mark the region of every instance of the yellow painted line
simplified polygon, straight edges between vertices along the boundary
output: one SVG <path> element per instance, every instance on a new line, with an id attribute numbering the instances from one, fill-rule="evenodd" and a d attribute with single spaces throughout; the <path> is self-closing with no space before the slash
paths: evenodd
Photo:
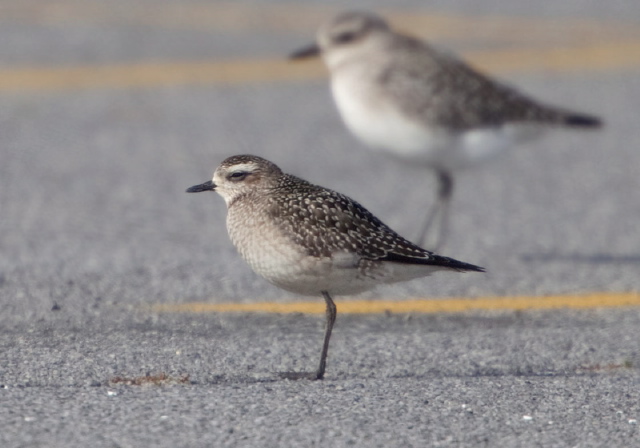
<path id="1" fill-rule="evenodd" d="M 0 92 L 29 91 L 48 91 L 94 89 L 120 89 L 168 87 L 182 85 L 238 85 L 254 83 L 304 81 L 318 79 L 326 76 L 326 71 L 320 62 L 291 62 L 284 59 L 235 60 L 229 61 L 144 63 L 103 66 L 39 67 L 0 70 Z M 549 72 L 604 71 L 640 68 L 640 40 L 625 42 L 608 42 L 581 47 L 542 49 L 526 49 L 470 52 L 462 56 L 470 63 L 489 73 L 502 74 L 516 72 L 544 71 Z"/>
<path id="2" fill-rule="evenodd" d="M 568 47 L 544 49 L 518 49 L 482 52 L 477 52 L 468 55 L 468 61 L 484 70 L 496 73 L 525 72 L 558 72 L 619 70 L 624 69 L 631 69 L 640 67 L 640 40 L 620 42 L 608 42 L 580 47 Z"/>
<path id="3" fill-rule="evenodd" d="M 338 301 L 338 312 L 349 314 L 373 314 L 389 312 L 396 313 L 455 313 L 474 310 L 535 310 L 634 307 L 640 306 L 640 293 L 593 293 L 582 295 L 533 296 L 469 298 L 415 299 L 399 301 L 379 300 Z M 324 302 L 320 300 L 309 302 L 279 303 L 274 302 L 252 303 L 210 303 L 198 302 L 175 304 L 158 304 L 148 307 L 150 311 L 161 313 L 222 313 L 226 312 L 241 313 L 296 313 L 319 314 L 326 312 Z"/>
<path id="4" fill-rule="evenodd" d="M 284 60 L 246 60 L 245 61 L 191 62 L 142 63 L 104 66 L 87 66 L 8 69 L 0 70 L 0 91 L 51 90 L 70 90 L 104 88 L 109 89 L 166 87 L 180 85 L 203 84 L 242 84 L 265 81 L 306 79 L 321 76 L 320 65 L 306 64 L 291 64 Z"/>

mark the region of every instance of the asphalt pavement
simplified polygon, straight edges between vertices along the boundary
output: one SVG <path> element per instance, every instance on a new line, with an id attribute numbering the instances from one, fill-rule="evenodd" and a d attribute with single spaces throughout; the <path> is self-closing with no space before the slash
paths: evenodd
<path id="1" fill-rule="evenodd" d="M 340 314 L 341 297 L 324 382 L 280 380 L 278 371 L 314 369 L 320 351 L 323 317 L 315 314 L 159 312 L 154 306 L 193 303 L 288 303 L 306 300 L 273 287 L 250 271 L 227 239 L 224 202 L 215 195 L 186 195 L 185 188 L 209 179 L 217 164 L 231 154 L 251 153 L 268 158 L 290 173 L 352 196 L 404 236 L 415 235 L 436 182 L 430 174 L 368 151 L 345 130 L 334 108 L 321 66 L 286 66 L 286 54 L 311 40 L 317 24 L 346 6 L 341 2 L 75 1 L 0 1 L 0 398 L 0 447 L 377 446 L 526 446 L 591 447 L 640 445 L 640 352 L 638 342 L 640 308 L 607 306 L 608 293 L 640 293 L 640 158 L 637 110 L 640 93 L 640 3 L 633 1 L 503 2 L 349 2 L 349 7 L 375 7 L 394 22 L 457 53 L 541 100 L 601 116 L 607 125 L 600 132 L 554 132 L 483 167 L 459 175 L 449 240 L 442 254 L 486 267 L 487 274 L 445 274 L 384 288 L 362 296 L 401 302 L 409 298 L 467 298 L 599 294 L 602 302 L 584 309 L 514 310 L 422 313 Z"/>

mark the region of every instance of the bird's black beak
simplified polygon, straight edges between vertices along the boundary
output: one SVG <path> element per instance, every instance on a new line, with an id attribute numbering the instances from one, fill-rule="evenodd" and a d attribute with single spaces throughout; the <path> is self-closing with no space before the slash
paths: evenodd
<path id="1" fill-rule="evenodd" d="M 294 52 L 289 55 L 289 60 L 295 60 L 306 59 L 319 56 L 320 54 L 320 47 L 316 44 L 312 44 Z"/>
<path id="2" fill-rule="evenodd" d="M 206 191 L 215 191 L 216 186 L 211 180 L 204 183 L 197 185 L 191 187 L 186 190 L 187 193 L 194 193 Z"/>

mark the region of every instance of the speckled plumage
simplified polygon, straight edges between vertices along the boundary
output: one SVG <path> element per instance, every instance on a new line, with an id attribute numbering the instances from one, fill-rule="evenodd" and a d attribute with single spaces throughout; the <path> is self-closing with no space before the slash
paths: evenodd
<path id="1" fill-rule="evenodd" d="M 539 136 L 549 127 L 599 127 L 599 118 L 543 104 L 505 85 L 482 74 L 450 54 L 439 51 L 422 41 L 394 31 L 377 15 L 364 12 L 346 12 L 335 17 L 319 29 L 315 45 L 293 54 L 293 58 L 321 55 L 330 71 L 333 96 L 342 118 L 349 130 L 370 147 L 384 151 L 401 159 L 436 170 L 441 184 L 437 208 L 443 211 L 441 226 L 446 227 L 446 212 L 453 185 L 452 171 L 472 166 L 494 157 L 514 144 Z M 419 241 L 423 239 L 428 226 L 424 226 Z"/>
<path id="2" fill-rule="evenodd" d="M 212 181 L 189 188 L 189 192 L 215 190 L 223 197 L 228 207 L 227 228 L 232 242 L 254 271 L 281 288 L 301 294 L 324 296 L 329 310 L 332 303 L 330 294 L 351 294 L 371 289 L 380 284 L 398 282 L 426 276 L 437 270 L 470 271 L 484 271 L 480 267 L 434 254 L 415 245 L 397 234 L 359 204 L 346 196 L 282 172 L 276 165 L 260 157 L 247 155 L 229 157 L 216 169 Z M 323 366 L 316 374 L 320 378 L 324 372 Z"/>
<path id="3" fill-rule="evenodd" d="M 218 191 L 224 194 L 225 177 L 239 166 L 244 170 L 253 167 L 245 182 L 251 182 L 240 191 L 234 191 L 229 198 L 227 225 L 230 236 L 240 253 L 256 272 L 284 289 L 303 294 L 318 295 L 324 290 L 339 294 L 355 293 L 370 289 L 376 284 L 397 282 L 427 275 L 434 270 L 444 269 L 465 270 L 476 268 L 446 257 L 439 256 L 418 247 L 395 233 L 358 203 L 339 193 L 310 183 L 294 176 L 283 173 L 272 163 L 254 156 L 236 156 L 224 161 L 213 177 Z M 390 269 L 389 264 L 407 264 L 404 268 Z"/>

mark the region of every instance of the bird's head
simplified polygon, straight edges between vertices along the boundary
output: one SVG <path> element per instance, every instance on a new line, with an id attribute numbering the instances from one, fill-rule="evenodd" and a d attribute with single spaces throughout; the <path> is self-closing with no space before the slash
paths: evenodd
<path id="1" fill-rule="evenodd" d="M 330 68 L 343 61 L 345 57 L 356 55 L 361 50 L 365 50 L 379 38 L 383 38 L 390 33 L 389 25 L 380 17 L 370 12 L 349 11 L 338 15 L 320 27 L 316 37 L 316 42 L 300 49 L 290 55 L 290 59 L 304 59 L 321 55 Z"/>
<path id="2" fill-rule="evenodd" d="M 214 191 L 221 195 L 228 205 L 238 197 L 256 190 L 272 186 L 282 172 L 276 165 L 261 157 L 250 155 L 238 155 L 227 158 L 223 161 L 214 172 L 212 180 L 193 186 L 186 190 L 189 193 L 193 193 L 207 191 Z"/>

